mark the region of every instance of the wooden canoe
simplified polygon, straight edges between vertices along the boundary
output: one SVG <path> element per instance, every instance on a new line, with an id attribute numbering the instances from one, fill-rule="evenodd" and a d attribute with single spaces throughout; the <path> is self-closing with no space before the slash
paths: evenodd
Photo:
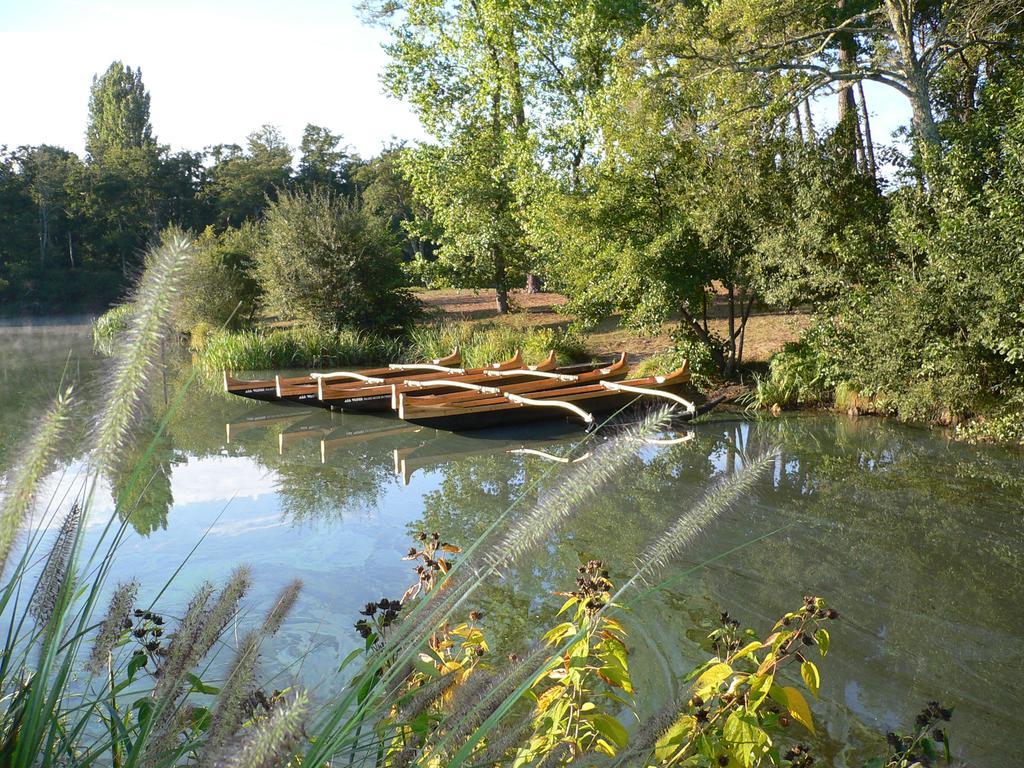
<path id="1" fill-rule="evenodd" d="M 276 375 L 274 379 L 246 380 L 234 378 L 226 369 L 223 373 L 224 392 L 252 399 L 269 402 L 278 402 L 280 399 L 277 394 L 279 383 L 288 386 L 296 386 L 304 384 L 316 386 L 318 378 L 313 374 L 295 377 L 281 377 Z M 415 370 L 434 369 L 438 367 L 455 368 L 461 364 L 461 351 L 457 346 L 451 354 L 425 363 L 398 365 L 356 371 L 359 375 L 387 378 L 407 375 Z"/>
<path id="2" fill-rule="evenodd" d="M 477 400 L 493 398 L 504 393 L 531 397 L 538 393 L 595 383 L 603 380 L 616 381 L 624 378 L 630 372 L 626 356 L 623 352 L 618 358 L 609 364 L 592 364 L 581 370 L 578 366 L 572 367 L 573 373 L 559 371 L 559 376 L 524 378 L 517 381 L 506 378 L 491 377 L 481 382 L 467 382 L 460 380 L 437 379 L 426 383 L 409 383 L 403 386 L 392 385 L 393 406 L 397 411 L 399 394 L 405 394 L 406 406 L 419 405 L 467 405 Z"/>
<path id="3" fill-rule="evenodd" d="M 349 393 L 332 392 L 326 386 L 321 394 L 321 402 L 327 403 L 329 407 L 350 412 L 390 412 L 397 408 L 397 398 L 399 393 L 406 393 L 411 396 L 422 392 L 459 394 L 465 391 L 464 386 L 502 386 L 525 383 L 550 382 L 563 385 L 577 380 L 581 366 L 556 367 L 556 357 L 553 350 L 542 363 L 536 365 L 504 367 L 456 377 L 442 376 L 411 378 Z M 591 372 L 595 366 L 590 364 L 583 369 Z"/>
<path id="4" fill-rule="evenodd" d="M 354 412 L 378 412 L 396 410 L 400 393 L 410 397 L 421 395 L 458 397 L 464 394 L 468 386 L 474 390 L 496 388 L 514 391 L 518 388 L 528 391 L 572 384 L 603 377 L 620 378 L 626 374 L 624 355 L 614 364 L 596 371 L 600 363 L 555 367 L 556 356 L 553 350 L 542 363 L 534 366 L 505 368 L 456 377 L 431 377 L 411 378 L 370 389 L 362 389 L 348 393 L 331 393 L 325 386 L 320 402 L 327 402 L 332 409 Z"/>
<path id="5" fill-rule="evenodd" d="M 316 376 L 315 383 L 278 387 L 277 395 L 282 402 L 315 406 L 337 411 L 371 412 L 390 411 L 391 383 L 403 384 L 409 381 L 428 381 L 440 378 L 455 378 L 460 380 L 482 375 L 488 372 L 522 368 L 521 351 L 517 350 L 513 357 L 504 361 L 474 368 L 451 368 L 444 366 L 435 366 L 421 373 L 402 369 L 398 375 L 386 377 L 367 376 L 357 372 L 346 372 L 342 371 Z M 552 353 L 540 366 L 555 366 L 554 354 Z M 350 401 L 352 406 L 346 407 Z"/>
<path id="6" fill-rule="evenodd" d="M 597 416 L 628 407 L 638 400 L 658 400 L 675 406 L 680 420 L 697 415 L 696 396 L 691 384 L 688 365 L 684 365 L 666 376 L 654 376 L 622 381 L 602 380 L 529 392 L 525 395 L 508 391 L 479 392 L 476 397 L 459 401 L 435 402 L 399 394 L 398 401 L 400 418 L 417 425 L 448 431 L 463 431 L 538 421 L 568 418 L 589 428 L 595 424 Z"/>

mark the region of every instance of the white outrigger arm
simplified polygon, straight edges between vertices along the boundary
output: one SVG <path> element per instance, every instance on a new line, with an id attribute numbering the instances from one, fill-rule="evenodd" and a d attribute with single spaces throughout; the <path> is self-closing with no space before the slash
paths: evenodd
<path id="1" fill-rule="evenodd" d="M 508 376 L 531 376 L 541 378 L 546 378 L 566 382 L 574 382 L 578 381 L 578 376 L 571 374 L 561 374 L 553 372 L 543 371 L 539 371 L 531 369 L 513 369 L 511 370 L 488 370 L 483 373 L 488 376 L 498 378 Z"/>
<path id="2" fill-rule="evenodd" d="M 569 458 L 560 456 L 536 449 L 526 448 L 517 448 L 508 450 L 509 454 L 531 455 L 539 457 L 549 461 L 566 464 L 574 464 L 584 461 L 593 454 L 588 452 L 576 458 Z"/>
<path id="3" fill-rule="evenodd" d="M 359 381 L 369 384 L 384 384 L 385 380 L 378 377 L 370 377 L 354 372 L 347 372 L 341 371 L 328 374 L 310 374 L 317 380 L 317 393 L 319 401 L 324 399 L 324 382 L 328 380 L 341 379 Z"/>
<path id="4" fill-rule="evenodd" d="M 327 379 L 348 379 L 362 381 L 368 383 L 383 383 L 383 379 L 367 376 L 353 372 L 349 372 L 339 371 L 339 372 L 325 373 L 311 372 L 310 377 L 316 380 L 318 385 L 318 397 L 322 392 L 322 382 Z M 275 379 L 276 393 L 278 397 L 282 397 L 282 386 L 280 374 L 276 374 Z"/>
<path id="5" fill-rule="evenodd" d="M 507 399 L 513 403 L 530 406 L 537 406 L 558 407 L 569 411 L 577 415 L 588 425 L 594 423 L 594 416 L 590 413 L 575 405 L 568 401 L 552 399 L 550 400 L 543 400 L 525 397 L 511 393 L 500 393 Z"/>
<path id="6" fill-rule="evenodd" d="M 438 379 L 425 381 L 413 380 L 404 380 L 401 385 L 420 389 L 439 388 L 457 388 L 479 392 L 483 394 L 498 395 L 502 394 L 500 390 L 494 387 L 488 387 L 467 382 L 447 379 Z M 392 396 L 391 400 L 392 408 L 398 409 L 401 419 L 404 403 L 403 393 L 398 393 L 399 384 L 391 384 Z"/>
<path id="7" fill-rule="evenodd" d="M 457 374 L 463 374 L 466 372 L 464 368 L 452 367 L 435 364 L 389 364 L 388 368 L 392 370 L 401 371 L 430 371 Z"/>
<path id="8" fill-rule="evenodd" d="M 696 405 L 692 402 L 676 394 L 659 390 L 634 386 L 616 382 L 602 380 L 600 383 L 604 388 L 615 391 L 620 391 L 644 395 L 660 397 L 674 402 L 682 406 L 689 413 L 696 413 Z"/>

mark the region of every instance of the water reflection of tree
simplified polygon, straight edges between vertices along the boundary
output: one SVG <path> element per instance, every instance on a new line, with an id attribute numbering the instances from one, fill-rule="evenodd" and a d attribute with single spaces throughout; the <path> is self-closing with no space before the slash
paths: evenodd
<path id="1" fill-rule="evenodd" d="M 714 480 L 741 467 L 747 455 L 772 446 L 781 446 L 775 465 L 746 500 L 707 527 L 664 577 L 676 581 L 633 610 L 630 620 L 650 652 L 676 658 L 696 653 L 696 642 L 707 629 L 693 630 L 723 607 L 762 629 L 807 592 L 830 596 L 846 617 L 835 638 L 841 652 L 830 658 L 826 697 L 834 701 L 833 722 L 866 719 L 872 726 L 891 727 L 893 714 L 910 716 L 929 697 L 961 704 L 972 741 L 1004 741 L 1022 725 L 1004 681 L 1024 682 L 1012 660 L 1023 652 L 1024 621 L 1011 606 L 1024 603 L 1024 521 L 1016 501 L 1016 479 L 1008 479 L 1001 452 L 980 452 L 967 446 L 947 444 L 931 433 L 869 419 L 818 417 L 706 423 L 691 444 L 642 451 L 537 552 L 527 554 L 476 597 L 505 648 L 520 648 L 551 622 L 554 602 L 542 596 L 571 584 L 576 565 L 593 557 L 609 562 L 618 579 L 627 574 L 634 557 Z M 435 528 L 462 545 L 475 539 L 546 466 L 539 459 L 493 455 L 461 459 L 442 466 L 439 490 L 426 496 L 424 518 L 413 527 Z M 684 577 L 683 570 L 738 547 L 742 549 Z M 654 685 L 658 665 L 649 659 L 638 673 Z"/>
<path id="2" fill-rule="evenodd" d="M 147 536 L 156 530 L 167 528 L 168 515 L 173 503 L 171 480 L 174 464 L 183 462 L 183 458 L 176 456 L 170 437 L 164 432 L 159 432 L 158 423 L 153 417 L 147 417 L 134 429 L 129 443 L 119 457 L 109 477 L 118 516 L 129 523 L 140 535 Z"/>
<path id="3" fill-rule="evenodd" d="M 933 433 L 871 419 L 826 418 L 770 420 L 751 427 L 766 440 L 777 437 L 782 449 L 774 476 L 763 484 L 752 501 L 791 521 L 792 527 L 762 546 L 752 547 L 715 584 L 723 600 L 742 616 L 770 615 L 785 607 L 786 586 L 831 596 L 848 620 L 837 641 L 847 650 L 835 656 L 836 680 L 857 681 L 860 709 L 874 718 L 913 712 L 923 699 L 934 698 L 961 704 L 969 739 L 998 741 L 1021 726 L 1002 681 L 1022 677 L 1008 657 L 1023 652 L 1024 621 L 1006 606 L 1024 602 L 1024 522 L 1000 472 L 993 478 L 992 463 L 976 459 L 991 453 L 942 441 Z"/>

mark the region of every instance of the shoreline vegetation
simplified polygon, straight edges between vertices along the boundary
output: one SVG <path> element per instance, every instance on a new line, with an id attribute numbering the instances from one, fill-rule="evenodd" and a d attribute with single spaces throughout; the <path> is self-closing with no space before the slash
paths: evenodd
<path id="1" fill-rule="evenodd" d="M 107 582 L 125 538 L 130 510 L 114 509 L 106 525 L 92 526 L 92 490 L 110 468 L 137 449 L 133 426 L 156 368 L 192 242 L 179 233 L 154 252 L 110 361 L 111 396 L 94 419 L 88 456 L 80 465 L 72 498 L 38 498 L 75 404 L 72 390 L 62 393 L 27 444 L 2 502 L 0 609 L 8 622 L 0 671 L 0 756 L 10 768 L 88 763 L 165 768 L 185 764 L 263 768 L 297 765 L 322 768 L 343 757 L 351 765 L 397 768 L 414 765 L 519 767 L 589 763 L 664 768 L 694 763 L 723 766 L 809 768 L 821 752 L 852 748 L 866 768 L 899 768 L 953 757 L 946 725 L 953 712 L 930 701 L 908 731 L 857 737 L 848 744 L 837 743 L 816 726 L 824 659 L 842 643 L 841 615 L 814 594 L 759 632 L 724 612 L 700 643 L 707 660 L 680 677 L 676 691 L 642 722 L 636 715 L 643 692 L 633 688 L 629 658 L 630 605 L 658 599 L 664 575 L 707 525 L 743 500 L 776 459 L 774 451 L 752 457 L 685 508 L 626 565 L 581 562 L 569 591 L 555 593 L 562 619 L 522 652 L 494 659 L 486 617 L 474 606 L 492 580 L 541 549 L 667 422 L 667 411 L 657 410 L 600 442 L 591 434 L 576 447 L 590 458 L 579 466 L 551 464 L 540 479 L 546 490 L 533 501 L 516 497 L 476 540 L 452 543 L 437 532 L 418 531 L 408 552 L 413 585 L 400 597 L 368 602 L 353 627 L 365 644 L 339 663 L 341 692 L 323 701 L 260 656 L 261 647 L 284 627 L 304 585 L 297 580 L 285 586 L 262 617 L 244 610 L 255 574 L 240 564 L 220 586 L 203 581 L 176 617 L 160 605 L 171 583 Z M 150 483 L 143 462 L 131 472 L 129 500 Z M 450 335 L 427 333 L 420 344 L 449 344 Z M 32 515 L 36 502 L 49 506 L 45 516 Z M 181 399 L 174 398 L 163 418 L 171 418 Z"/>
<path id="2" fill-rule="evenodd" d="M 864 395 L 851 381 L 830 382 L 823 371 L 821 359 L 810 347 L 819 329 L 808 325 L 808 313 L 763 315 L 764 327 L 757 329 L 758 314 L 754 314 L 756 354 L 745 370 L 746 384 L 736 385 L 718 375 L 711 357 L 699 346 L 680 342 L 669 330 L 652 338 L 617 326 L 580 330 L 558 311 L 564 299 L 556 295 L 534 302 L 535 309 L 499 316 L 491 308 L 482 292 L 422 291 L 416 294 L 427 308 L 426 318 L 407 330 L 386 335 L 373 331 L 344 329 L 337 331 L 299 325 L 261 324 L 245 330 L 215 329 L 202 322 L 180 338 L 185 358 L 198 369 L 204 382 L 217 384 L 223 370 L 238 373 L 296 368 L 358 367 L 439 357 L 459 345 L 468 364 L 475 365 L 509 357 L 519 348 L 527 362 L 539 361 L 553 348 L 563 364 L 642 347 L 641 353 L 631 356 L 638 375 L 660 374 L 673 370 L 687 357 L 691 362 L 695 384 L 706 393 L 727 391 L 730 402 L 758 411 L 776 414 L 786 411 L 816 409 L 858 415 L 887 416 L 950 430 L 952 436 L 966 441 L 1024 445 L 1024 427 L 1019 423 L 1018 402 L 993 403 L 984 412 L 961 418 L 947 411 L 902 414 L 893 397 Z M 119 304 L 93 321 L 92 332 L 96 350 L 108 352 L 127 326 L 131 308 Z"/>

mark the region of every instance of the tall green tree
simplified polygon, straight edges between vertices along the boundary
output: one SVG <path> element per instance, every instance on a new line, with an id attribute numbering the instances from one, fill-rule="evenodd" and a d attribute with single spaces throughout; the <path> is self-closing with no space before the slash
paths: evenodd
<path id="1" fill-rule="evenodd" d="M 534 184 L 548 170 L 571 176 L 577 174 L 593 141 L 593 125 L 587 121 L 588 100 L 608 77 L 607 68 L 622 37 L 641 23 L 643 3 L 583 1 L 565 3 L 477 0 L 455 5 L 438 0 L 415 0 L 402 6 L 386 2 L 364 2 L 367 17 L 387 28 L 391 36 L 385 82 L 391 93 L 408 100 L 435 141 L 406 156 L 404 166 L 417 196 L 432 213 L 432 220 L 417 233 L 438 240 L 437 261 L 427 272 L 435 281 L 494 288 L 498 312 L 508 309 L 508 291 L 534 264 L 534 249 L 526 236 L 524 222 Z"/>
<path id="2" fill-rule="evenodd" d="M 402 172 L 403 160 L 410 151 L 402 142 L 384 148 L 379 155 L 355 166 L 352 175 L 352 186 L 367 211 L 389 223 L 391 229 L 401 244 L 404 258 L 408 261 L 415 260 L 418 265 L 425 265 L 434 259 L 434 245 L 432 241 L 416 235 L 416 231 L 434 231 L 432 212 L 416 199 L 409 178 Z"/>
<path id="3" fill-rule="evenodd" d="M 308 123 L 305 127 L 299 149 L 300 157 L 295 181 L 308 187 L 324 186 L 345 194 L 351 193 L 350 175 L 355 159 L 350 153 L 347 146 L 342 144 L 342 136 L 331 132 L 326 128 Z"/>
<path id="4" fill-rule="evenodd" d="M 201 198 L 210 205 L 214 222 L 218 227 L 239 226 L 242 222 L 258 219 L 269 201 L 276 196 L 278 190 L 288 186 L 292 174 L 292 152 L 278 128 L 270 125 L 265 125 L 248 136 L 246 149 L 236 145 L 219 145 L 211 148 L 207 153 L 214 162 L 208 171 Z"/>
<path id="5" fill-rule="evenodd" d="M 841 112 L 854 107 L 849 84 L 869 80 L 889 86 L 907 98 L 912 111 L 912 131 L 923 153 L 937 158 L 942 146 L 933 91 L 937 75 L 952 61 L 966 56 L 985 57 L 1007 48 L 1020 48 L 1021 14 L 1013 0 L 846 0 L 836 3 L 811 3 L 794 0 L 766 3 L 749 0 L 734 0 L 720 3 L 670 6 L 644 33 L 644 46 L 663 76 L 699 83 L 714 98 L 722 98 L 721 84 L 733 89 L 740 83 L 755 89 L 769 82 L 776 98 L 792 107 L 810 97 L 839 89 Z M 731 103 L 723 102 L 723 113 L 736 113 Z"/>
<path id="6" fill-rule="evenodd" d="M 89 101 L 89 118 L 86 134 L 86 150 L 92 160 L 100 160 L 109 149 L 137 148 L 153 142 L 152 129 L 150 121 L 150 96 L 143 83 L 141 69 L 127 67 L 120 61 L 114 61 L 101 76 L 94 76 Z"/>
<path id="7" fill-rule="evenodd" d="M 525 96 L 518 42 L 518 6 L 479 0 L 453 5 L 437 0 L 416 0 L 398 13 L 393 5 L 384 3 L 366 9 L 389 28 L 392 37 L 387 49 L 392 58 L 385 74 L 385 83 L 394 95 L 410 101 L 424 125 L 438 140 L 409 154 L 405 167 L 416 194 L 434 214 L 429 231 L 419 228 L 419 236 L 438 238 L 438 260 L 431 271 L 436 282 L 494 288 L 498 313 L 507 312 L 510 279 L 522 275 L 527 249 L 519 221 L 513 183 L 520 166 L 518 155 L 527 137 Z"/>
<path id="8" fill-rule="evenodd" d="M 60 248 L 64 259 L 74 266 L 74 246 L 69 222 L 70 200 L 70 180 L 80 164 L 78 157 L 64 149 L 47 145 L 20 148 L 19 159 L 25 179 L 37 211 L 37 232 L 39 265 L 44 266 Z"/>

